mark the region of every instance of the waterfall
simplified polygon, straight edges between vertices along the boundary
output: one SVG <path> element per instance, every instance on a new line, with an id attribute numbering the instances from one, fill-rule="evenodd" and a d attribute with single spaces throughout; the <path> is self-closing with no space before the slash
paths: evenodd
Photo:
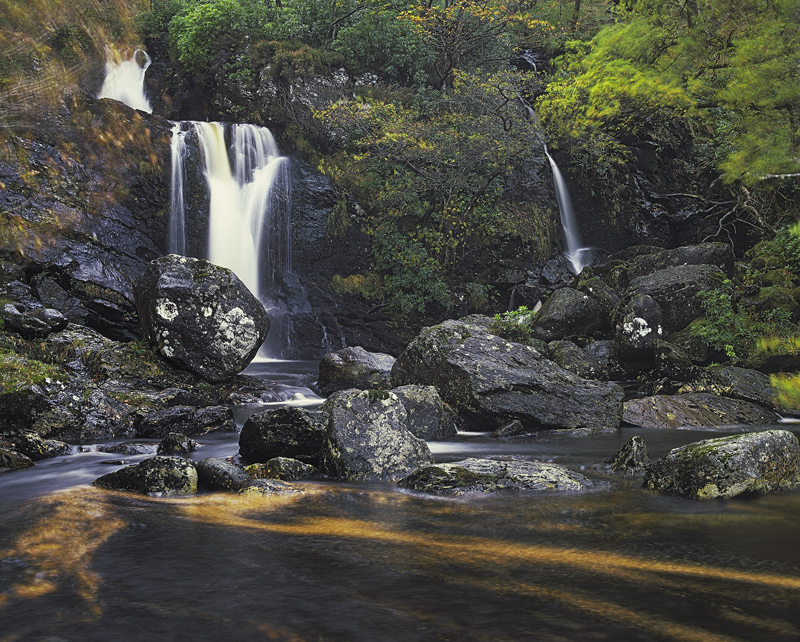
<path id="1" fill-rule="evenodd" d="M 220 123 L 201 123 L 194 124 L 204 156 L 210 201 L 209 216 L 208 261 L 232 269 L 255 295 L 263 301 L 269 292 L 266 288 L 274 287 L 278 275 L 289 270 L 291 266 L 290 238 L 291 234 L 288 200 L 288 159 L 279 155 L 277 145 L 268 129 L 246 124 L 232 125 L 230 150 L 226 142 L 225 126 Z"/>
<path id="2" fill-rule="evenodd" d="M 183 130 L 182 123 L 175 123 L 172 129 L 171 148 L 171 184 L 170 207 L 170 230 L 168 248 L 170 253 L 185 255 L 186 251 L 184 194 L 186 145 L 185 140 L 187 132 Z"/>
<path id="3" fill-rule="evenodd" d="M 106 77 L 97 98 L 111 98 L 122 102 L 133 108 L 152 113 L 152 108 L 144 92 L 144 86 L 145 72 L 151 63 L 151 59 L 143 49 L 136 49 L 130 58 L 124 58 L 119 52 L 106 46 Z"/>
<path id="4" fill-rule="evenodd" d="M 567 247 L 565 255 L 575 274 L 579 274 L 583 268 L 590 263 L 590 248 L 583 247 L 580 240 L 576 218 L 567 187 L 562 175 L 556 163 L 545 146 L 545 153 L 551 166 L 557 202 L 559 207 L 561 223 Z"/>

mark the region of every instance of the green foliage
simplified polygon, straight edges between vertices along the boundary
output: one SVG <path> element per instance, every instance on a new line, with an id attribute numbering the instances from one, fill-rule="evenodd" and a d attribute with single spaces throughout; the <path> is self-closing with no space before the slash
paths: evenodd
<path id="1" fill-rule="evenodd" d="M 417 313 L 422 315 L 431 305 L 450 306 L 450 290 L 442 278 L 441 267 L 421 243 L 399 233 L 394 225 L 388 224 L 373 231 L 373 255 L 376 268 L 384 277 L 385 295 L 390 308 L 404 317 Z"/>
<path id="2" fill-rule="evenodd" d="M 56 382 L 67 381 L 67 376 L 62 369 L 24 356 L 7 347 L 0 347 L 0 368 L 3 374 L 0 378 L 0 390 L 4 393 L 12 393 L 27 389 L 34 385 L 43 386 Z"/>
<path id="3" fill-rule="evenodd" d="M 531 325 L 535 317 L 536 312 L 523 306 L 519 306 L 516 310 L 495 315 L 490 326 L 490 331 L 499 336 L 512 341 L 521 342 L 531 337 Z"/>
<path id="4" fill-rule="evenodd" d="M 383 301 L 385 294 L 382 278 L 378 275 L 370 272 L 365 274 L 353 274 L 343 277 L 340 275 L 335 275 L 332 280 L 331 285 L 333 290 L 337 295 L 342 296 L 348 294 L 361 296 L 367 300 L 372 301 Z"/>

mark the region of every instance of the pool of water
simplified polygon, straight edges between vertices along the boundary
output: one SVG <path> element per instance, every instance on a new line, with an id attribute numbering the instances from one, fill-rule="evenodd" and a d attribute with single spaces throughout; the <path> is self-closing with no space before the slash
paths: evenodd
<path id="1" fill-rule="evenodd" d="M 115 467 L 103 462 L 113 457 L 90 445 L 74 456 L 40 463 L 30 470 L 0 475 L 0 642 L 23 640 L 188 640 L 385 641 L 799 640 L 800 631 L 800 492 L 735 501 L 702 502 L 657 496 L 641 488 L 641 479 L 612 474 L 603 462 L 633 434 L 643 435 L 653 458 L 672 447 L 727 432 L 623 429 L 618 434 L 579 438 L 548 436 L 518 440 L 499 440 L 482 433 L 463 433 L 450 441 L 430 444 L 437 460 L 450 461 L 470 456 L 513 456 L 561 463 L 604 482 L 597 491 L 573 495 L 522 493 L 503 496 L 436 498 L 382 484 L 306 483 L 300 496 L 244 498 L 221 493 L 168 499 L 102 491 L 86 484 Z M 283 380 L 290 401 L 313 394 L 313 371 L 297 365 L 297 372 L 260 373 Z M 236 455 L 237 435 L 206 437 L 195 457 Z"/>

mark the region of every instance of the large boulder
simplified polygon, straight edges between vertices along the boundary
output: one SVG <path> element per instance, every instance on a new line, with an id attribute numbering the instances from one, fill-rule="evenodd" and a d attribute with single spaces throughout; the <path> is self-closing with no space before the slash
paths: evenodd
<path id="1" fill-rule="evenodd" d="M 660 305 L 650 296 L 645 294 L 636 294 L 622 309 L 616 326 L 615 337 L 619 357 L 624 361 L 643 362 L 648 365 L 652 362 L 656 343 L 663 335 L 663 312 Z"/>
<path id="2" fill-rule="evenodd" d="M 455 462 L 431 465 L 421 468 L 399 482 L 400 487 L 441 495 L 462 495 L 468 493 L 486 493 L 527 490 L 538 491 L 583 491 L 595 485 L 583 475 L 556 464 L 533 461 L 481 459 L 471 458 Z"/>
<path id="3" fill-rule="evenodd" d="M 548 352 L 551 359 L 564 369 L 586 379 L 608 380 L 608 373 L 600 361 L 586 352 L 575 343 L 564 340 L 549 342 L 548 347 Z"/>
<path id="4" fill-rule="evenodd" d="M 10 433 L 12 434 L 0 435 L 0 446 L 6 447 L 23 454 L 35 461 L 67 455 L 71 454 L 72 450 L 70 445 L 62 441 L 49 439 L 45 439 L 38 435 L 33 433 Z"/>
<path id="5" fill-rule="evenodd" d="M 776 393 L 769 376 L 755 370 L 733 366 L 723 366 L 705 369 L 697 378 L 680 389 L 679 392 L 704 392 L 753 402 L 781 412 L 787 410 L 777 406 Z"/>
<path id="6" fill-rule="evenodd" d="M 586 294 L 570 288 L 562 288 L 554 292 L 544 304 L 538 313 L 532 325 L 532 334 L 535 338 L 545 341 L 551 341 L 574 335 L 590 336 L 596 331 L 602 328 L 604 321 L 602 310 L 592 297 Z"/>
<path id="7" fill-rule="evenodd" d="M 780 418 L 774 412 L 757 404 L 739 399 L 733 399 L 709 393 L 689 393 L 674 395 L 658 395 L 630 400 L 624 403 L 623 421 L 628 424 L 645 428 L 712 427 L 719 427 L 741 425 L 755 425 L 775 423 Z"/>
<path id="8" fill-rule="evenodd" d="M 714 498 L 727 498 L 745 494 L 757 494 L 794 489 L 800 486 L 800 445 L 797 438 L 790 432 L 783 430 L 773 430 L 700 441 L 671 450 L 667 455 L 655 461 L 648 469 L 643 482 L 649 488 L 665 494 L 678 495 L 701 499 Z"/>
<path id="9" fill-rule="evenodd" d="M 406 427 L 407 413 L 399 398 L 394 393 L 378 390 L 350 390 L 334 393 L 321 408 L 329 414 L 329 424 L 321 455 L 321 468 L 327 474 L 352 481 L 397 481 L 421 466 L 432 463 L 432 455 L 426 443 L 411 433 Z"/>
<path id="10" fill-rule="evenodd" d="M 414 384 L 435 386 L 443 400 L 454 407 L 470 427 L 485 431 L 518 419 L 528 428 L 584 429 L 588 431 L 614 431 L 619 425 L 622 411 L 623 389 L 615 384 L 586 380 L 562 368 L 531 346 L 507 341 L 490 333 L 485 326 L 467 321 L 448 320 L 441 324 L 424 329 L 399 357 L 392 371 L 392 383 L 396 386 Z"/>
<path id="11" fill-rule="evenodd" d="M 323 394 L 328 395 L 336 391 L 355 388 L 360 389 L 385 389 L 389 387 L 390 374 L 395 358 L 388 354 L 367 352 L 362 346 L 353 346 L 335 352 L 326 354 L 320 362 L 319 369 L 318 387 Z"/>
<path id="12" fill-rule="evenodd" d="M 306 463 L 316 464 L 319 460 L 319 454 L 326 434 L 328 417 L 326 413 L 297 407 L 285 407 L 271 409 L 256 413 L 250 416 L 243 425 L 239 440 L 240 456 L 249 463 L 262 463 L 276 457 L 286 457 L 300 460 Z"/>
<path id="13" fill-rule="evenodd" d="M 710 242 L 667 250 L 663 250 L 639 255 L 633 258 L 627 263 L 628 278 L 632 279 L 670 267 L 685 265 L 715 265 L 729 275 L 733 272 L 734 260 L 734 255 L 730 244 L 716 242 Z"/>
<path id="14" fill-rule="evenodd" d="M 631 280 L 628 287 L 628 296 L 633 297 L 639 294 L 648 295 L 656 301 L 663 311 L 664 332 L 672 332 L 682 329 L 692 320 L 703 315 L 702 303 L 697 293 L 713 290 L 718 287 L 725 276 L 716 265 L 703 265 L 680 265 L 666 268 Z"/>
<path id="15" fill-rule="evenodd" d="M 228 380 L 248 365 L 266 338 L 270 324 L 264 307 L 231 270 L 216 266 L 204 260 L 171 255 L 153 260 L 134 286 L 135 299 L 145 337 L 158 348 L 163 356 L 173 363 L 210 381 L 217 382 Z"/>
<path id="16" fill-rule="evenodd" d="M 252 478 L 241 468 L 232 463 L 220 458 L 208 457 L 195 464 L 198 477 L 198 483 L 201 488 L 209 490 L 232 491 L 238 491 L 252 483 Z"/>
<path id="17" fill-rule="evenodd" d="M 11 470 L 28 468 L 34 465 L 34 463 L 32 459 L 25 455 L 16 451 L 0 446 L 0 470 L 6 469 Z"/>
<path id="18" fill-rule="evenodd" d="M 407 413 L 407 428 L 416 436 L 427 441 L 444 440 L 458 434 L 452 411 L 446 407 L 435 387 L 431 386 L 408 385 L 398 387 L 391 390 L 399 398 Z"/>
<path id="19" fill-rule="evenodd" d="M 102 488 L 160 495 L 192 494 L 197 491 L 198 476 L 194 463 L 180 457 L 164 456 L 157 456 L 138 463 L 104 475 L 95 480 L 92 485 Z"/>

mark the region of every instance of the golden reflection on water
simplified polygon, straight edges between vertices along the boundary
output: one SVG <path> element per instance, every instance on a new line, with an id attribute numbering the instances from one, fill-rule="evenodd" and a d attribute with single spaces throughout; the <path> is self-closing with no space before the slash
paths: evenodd
<path id="1" fill-rule="evenodd" d="M 203 526 L 293 538 L 315 538 L 353 546 L 353 553 L 372 566 L 442 579 L 472 595 L 511 595 L 556 603 L 573 612 L 651 633 L 654 637 L 694 642 L 721 642 L 739 639 L 680 622 L 680 612 L 673 617 L 638 611 L 584 589 L 588 577 L 595 586 L 606 579 L 630 584 L 630 592 L 656 587 L 671 594 L 692 595 L 716 605 L 716 617 L 768 633 L 800 637 L 800 631 L 791 622 L 759 617 L 757 605 L 771 603 L 777 593 L 796 610 L 800 599 L 800 577 L 780 573 L 733 569 L 716 565 L 627 554 L 616 551 L 552 544 L 559 534 L 591 529 L 584 523 L 568 523 L 552 519 L 536 519 L 536 508 L 522 530 L 550 535 L 549 543 L 536 543 L 535 534 L 521 542 L 510 539 L 501 524 L 492 536 L 454 533 L 441 526 L 453 518 L 480 514 L 480 506 L 465 501 L 426 501 L 424 509 L 417 508 L 422 500 L 413 494 L 309 484 L 307 496 L 253 497 L 219 494 L 183 498 L 155 499 L 80 487 L 45 498 L 21 520 L 31 522 L 0 559 L 26 561 L 26 573 L 0 594 L 0 615 L 17 603 L 36 600 L 56 591 L 73 590 L 83 603 L 87 619 L 102 616 L 102 599 L 98 598 L 104 579 L 89 570 L 96 551 L 116 533 L 153 513 Z M 376 520 L 337 514 L 327 505 L 317 512 L 314 504 L 341 493 L 351 493 L 377 507 Z M 743 505 L 733 514 L 683 515 L 688 523 L 746 518 L 770 518 L 769 503 L 760 507 Z M 305 638 L 291 630 L 262 623 L 252 623 L 266 638 L 302 642 Z M 613 499 L 595 496 L 587 501 L 586 519 L 612 510 Z M 658 516 L 633 513 L 621 516 L 621 523 L 639 523 L 640 529 L 656 522 Z M 383 515 L 418 514 L 422 510 L 428 519 L 385 521 Z M 757 612 L 750 614 L 724 604 L 732 600 L 746 604 Z M 405 613 L 422 621 L 431 615 L 423 613 Z M 0 642 L 12 642 L 17 637 L 0 634 Z M 364 595 L 364 600 L 380 600 L 377 595 Z M 531 582 L 531 573 L 542 578 Z M 553 515 L 542 509 L 541 517 Z"/>

